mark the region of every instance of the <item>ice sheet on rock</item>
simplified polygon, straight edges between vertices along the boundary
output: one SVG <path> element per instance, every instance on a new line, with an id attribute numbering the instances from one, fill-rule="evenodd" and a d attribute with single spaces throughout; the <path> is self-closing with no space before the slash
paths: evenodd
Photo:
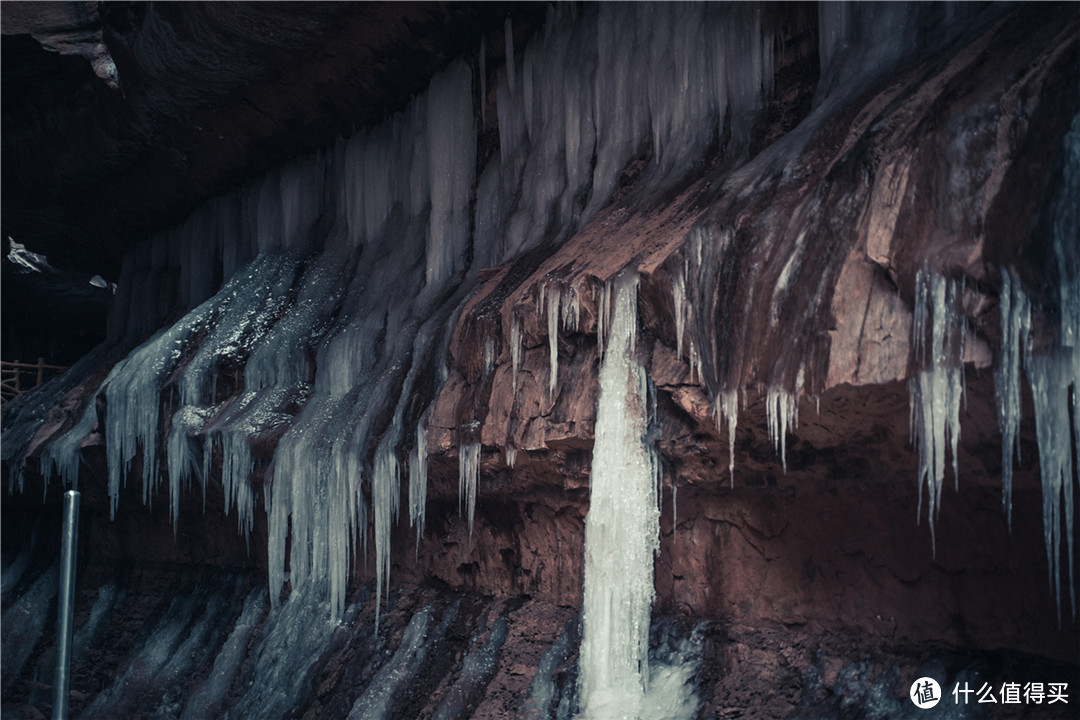
<path id="1" fill-rule="evenodd" d="M 250 592 L 244 602 L 240 615 L 215 658 L 210 674 L 191 694 L 184 703 L 180 716 L 181 720 L 199 720 L 219 714 L 221 707 L 246 656 L 250 640 L 258 626 L 265 616 L 267 608 L 267 599 L 265 589 L 259 588 Z"/>
<path id="2" fill-rule="evenodd" d="M 414 614 L 404 632 L 397 649 L 392 657 L 373 677 L 364 692 L 354 703 L 348 717 L 352 720 L 383 720 L 390 717 L 401 695 L 414 680 L 418 671 L 430 653 L 436 650 L 451 623 L 457 617 L 458 603 L 446 609 L 441 620 L 432 628 L 433 612 L 430 605 Z"/>
<path id="3" fill-rule="evenodd" d="M 337 625 L 325 600 L 327 588 L 320 592 L 301 593 L 295 591 L 288 601 L 271 610 L 255 641 L 255 646 L 248 653 L 248 662 L 234 684 L 246 689 L 242 697 L 223 716 L 228 719 L 287 717 L 295 708 L 304 706 L 311 690 L 311 675 L 316 662 L 322 655 Z M 341 619 L 350 623 L 359 609 L 356 605 L 347 608 Z M 306 590 L 319 590 L 307 586 Z"/>
<path id="4" fill-rule="evenodd" d="M 126 590 L 117 586 L 114 581 L 109 581 L 98 589 L 97 595 L 91 609 L 88 619 L 74 631 L 72 646 L 72 659 L 77 662 L 85 658 L 90 648 L 96 647 L 101 636 L 109 624 L 110 617 L 114 608 L 123 603 L 126 598 Z"/>
<path id="5" fill-rule="evenodd" d="M 8 606 L 10 596 L 22 580 L 31 565 L 33 551 L 29 545 L 24 547 L 18 555 L 9 562 L 5 562 L 0 577 L 0 599 L 4 606 Z"/>
<path id="6" fill-rule="evenodd" d="M 461 670 L 456 681 L 448 691 L 439 707 L 433 715 L 433 720 L 453 720 L 464 717 L 468 706 L 483 689 L 490 680 L 496 668 L 501 648 L 508 634 L 509 624 L 506 617 L 500 617 L 492 623 L 486 642 L 476 642 L 462 661 Z"/>
<path id="7" fill-rule="evenodd" d="M 0 646 L 0 662 L 3 666 L 5 677 L 14 678 L 19 676 L 23 667 L 31 656 L 47 624 L 55 620 L 55 613 L 49 613 L 50 607 L 55 607 L 54 598 L 56 597 L 59 574 L 59 562 L 57 561 L 38 577 L 21 596 L 16 599 L 4 612 L 0 623 L 3 627 L 3 642 Z"/>
<path id="8" fill-rule="evenodd" d="M 524 720 L 546 720 L 552 717 L 553 704 L 557 690 L 554 674 L 555 670 L 569 659 L 570 649 L 570 641 L 569 634 L 565 629 L 550 647 L 541 656 L 527 696 L 522 703 L 518 716 Z"/>
<path id="9" fill-rule="evenodd" d="M 222 606 L 217 595 L 208 596 L 204 590 L 174 597 L 165 613 L 145 635 L 139 648 L 127 658 L 118 670 L 112 684 L 96 696 L 93 701 L 83 712 L 82 717 L 88 718 L 109 717 L 122 717 L 129 714 L 134 698 L 145 693 L 153 693 L 155 697 L 164 699 L 180 674 L 190 667 L 193 657 L 192 652 L 205 640 L 204 636 Z M 203 617 L 198 614 L 208 600 L 215 606 L 207 609 Z M 204 621 L 205 614 L 213 616 Z"/>
<path id="10" fill-rule="evenodd" d="M 600 385 L 590 486 L 590 504 L 585 526 L 585 566 L 579 698 L 582 718 L 612 717 L 611 707 L 619 707 L 620 716 L 633 714 L 641 704 L 649 674 L 648 659 L 650 612 L 654 596 L 653 561 L 659 546 L 659 512 L 657 500 L 657 462 L 653 448 L 647 444 L 647 379 L 634 352 L 637 327 L 637 276 L 622 276 L 616 281 L 614 304 L 606 351 L 600 367 Z"/>

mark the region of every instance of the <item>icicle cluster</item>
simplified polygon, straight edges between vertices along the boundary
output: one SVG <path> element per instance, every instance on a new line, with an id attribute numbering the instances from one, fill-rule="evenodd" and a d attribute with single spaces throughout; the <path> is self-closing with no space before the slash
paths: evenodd
<path id="1" fill-rule="evenodd" d="M 922 494 L 925 485 L 928 501 L 928 516 L 933 550 L 936 555 L 935 521 L 940 508 L 941 490 L 944 481 L 947 447 L 951 450 L 954 479 L 958 482 L 957 450 L 960 431 L 959 414 L 963 393 L 963 360 L 965 329 L 964 320 L 956 311 L 958 284 L 931 270 L 921 270 L 917 273 L 913 333 L 913 344 L 917 357 L 926 368 L 909 380 L 910 429 L 919 457 L 919 500 L 916 519 L 921 518 Z M 925 339 L 930 335 L 929 348 Z"/>
<path id="2" fill-rule="evenodd" d="M 455 317 L 480 267 L 500 264 L 542 243 L 558 244 L 608 202 L 623 170 L 647 147 L 653 160 L 638 184 L 644 193 L 658 192 L 673 183 L 722 135 L 741 143 L 772 79 L 773 40 L 762 31 L 759 9 L 745 5 L 640 5 L 629 9 L 607 5 L 551 8 L 545 30 L 518 53 L 507 26 L 507 62 L 494 79 L 500 153 L 477 171 L 477 134 L 472 69 L 464 60 L 453 63 L 403 111 L 321 153 L 302 157 L 198 208 L 186 221 L 139 244 L 126 256 L 113 319 L 114 342 L 135 348 L 100 386 L 107 402 L 105 436 L 113 514 L 126 478 L 137 475 L 148 505 L 166 480 L 173 524 L 183 490 L 198 481 L 205 495 L 215 473 L 215 452 L 220 452 L 225 504 L 243 534 L 251 531 L 256 498 L 251 486 L 254 443 L 277 443 L 273 461 L 262 479 L 267 517 L 270 598 L 276 609 L 286 586 L 308 597 L 325 592 L 334 618 L 342 617 L 349 570 L 367 552 L 365 527 L 373 519 L 377 596 L 388 586 L 390 530 L 399 513 L 404 452 L 408 453 L 409 519 L 422 535 L 426 494 L 426 438 L 415 408 L 429 406 L 433 384 L 446 380 L 444 359 Z M 578 288 L 553 286 L 546 302 L 552 397 L 558 385 L 558 331 L 576 328 L 581 315 Z M 92 403 L 74 429 L 44 452 L 46 472 L 76 482 L 79 446 L 93 422 Z M 472 515 L 478 451 L 463 451 L 463 484 Z M 509 343 L 516 389 L 523 342 L 520 318 L 513 318 Z M 602 302 L 599 337 L 602 346 L 612 324 L 610 288 Z M 20 449 L 44 416 L 39 411 L 19 434 Z M 507 445 L 507 461 L 512 465 L 517 449 Z"/>
<path id="3" fill-rule="evenodd" d="M 766 411 L 769 436 L 780 455 L 784 472 L 786 472 L 786 439 L 787 433 L 798 425 L 798 414 L 797 395 L 778 387 L 771 387 L 767 389 L 766 400 Z"/>
<path id="4" fill-rule="evenodd" d="M 650 193 L 679 178 L 722 132 L 728 116 L 736 142 L 748 137 L 750 117 L 772 85 L 773 39 L 762 32 L 759 8 L 748 6 L 643 3 L 625 7 L 602 4 L 579 14 L 563 4 L 550 8 L 544 32 L 516 56 L 507 27 L 507 64 L 499 76 L 496 90 L 500 155 L 484 169 L 478 181 L 476 231 L 481 262 L 531 249 L 547 236 L 559 239 L 606 204 L 624 169 L 645 143 L 650 143 L 654 160 L 642 187 Z"/>
<path id="5" fill-rule="evenodd" d="M 658 463 L 654 449 L 646 444 L 648 383 L 635 353 L 637 325 L 637 276 L 621 276 L 616 282 L 607 348 L 600 369 L 600 385 L 590 486 L 590 507 L 586 518 L 583 629 L 580 666 L 580 701 L 582 718 L 635 717 L 647 684 L 650 613 L 654 596 L 653 563 L 659 544 Z"/>
<path id="6" fill-rule="evenodd" d="M 1002 349 L 995 377 L 999 424 L 1002 434 L 1003 503 L 1011 529 L 1013 454 L 1019 455 L 1019 434 L 1021 418 L 1021 366 L 1025 369 L 1032 395 L 1036 424 L 1042 494 L 1044 533 L 1051 587 L 1057 601 L 1060 623 L 1061 577 L 1061 544 L 1066 544 L 1070 602 L 1075 617 L 1074 538 L 1074 454 L 1080 447 L 1080 345 L 1069 331 L 1080 320 L 1080 312 L 1069 306 L 1070 296 L 1079 287 L 1076 278 L 1069 276 L 1070 263 L 1063 261 L 1059 294 L 1061 322 L 1057 344 L 1033 353 L 1030 335 L 1032 306 L 1018 279 L 1007 270 L 1002 271 L 1003 282 L 1000 298 L 1002 333 Z M 1061 523 L 1063 509 L 1065 517 L 1064 538 Z"/>
<path id="7" fill-rule="evenodd" d="M 1080 484 L 1080 476 L 1073 457 L 1080 452 L 1080 247 L 1076 244 L 1080 226 L 1080 114 L 1076 114 L 1064 139 L 1061 182 L 1054 188 L 1052 250 L 1056 262 L 1058 327 L 1056 342 L 1036 352 L 1030 338 L 1033 307 L 1017 276 L 1006 269 L 1002 269 L 1001 311 L 1002 345 L 996 376 L 999 426 L 1002 432 L 1003 501 L 1011 526 L 1013 451 L 1019 451 L 1019 432 L 1021 413 L 1021 365 L 1025 370 L 1031 390 L 1035 416 L 1042 492 L 1043 527 L 1051 589 L 1058 604 L 1058 624 L 1061 620 L 1062 543 L 1067 547 L 1066 565 L 1072 616 L 1076 618 L 1076 592 L 1074 534 L 1074 482 Z"/>

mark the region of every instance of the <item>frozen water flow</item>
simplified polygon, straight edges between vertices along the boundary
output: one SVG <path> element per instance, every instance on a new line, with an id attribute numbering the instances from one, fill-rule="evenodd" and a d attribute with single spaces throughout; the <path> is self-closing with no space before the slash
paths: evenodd
<path id="1" fill-rule="evenodd" d="M 653 449 L 645 443 L 647 427 L 647 378 L 634 353 L 637 324 L 637 276 L 621 276 L 616 282 L 614 304 L 606 351 L 600 367 L 600 385 L 590 486 L 590 507 L 586 518 L 583 635 L 580 659 L 580 703 L 582 719 L 635 716 L 642 704 L 649 675 L 648 658 L 650 614 L 654 594 L 653 561 L 659 546 L 659 516 L 657 490 L 657 460 Z"/>

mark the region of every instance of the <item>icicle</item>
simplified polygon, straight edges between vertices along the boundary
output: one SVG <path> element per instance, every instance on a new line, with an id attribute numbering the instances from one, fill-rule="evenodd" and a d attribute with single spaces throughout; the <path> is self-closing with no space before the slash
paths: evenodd
<path id="1" fill-rule="evenodd" d="M 555 393 L 558 380 L 558 342 L 561 292 L 559 285 L 554 285 L 549 292 L 547 298 L 547 321 L 549 352 L 549 402 L 554 402 Z"/>
<path id="2" fill-rule="evenodd" d="M 428 167 L 431 208 L 428 230 L 426 279 L 429 284 L 438 285 L 454 276 L 463 269 L 470 222 L 468 216 L 475 169 L 476 140 L 471 86 L 472 74 L 465 61 L 458 61 L 431 81 L 427 97 Z"/>
<path id="3" fill-rule="evenodd" d="M 1077 368 L 1072 347 L 1030 358 L 1027 362 L 1028 379 L 1031 386 L 1035 413 L 1042 487 L 1044 532 L 1051 587 L 1058 604 L 1058 620 L 1060 626 L 1061 582 L 1061 511 L 1063 498 L 1066 518 L 1065 544 L 1068 548 L 1069 586 L 1074 616 L 1075 612 L 1075 593 L 1073 575 L 1073 468 L 1068 397 L 1070 385 L 1075 393 L 1079 389 Z"/>
<path id="4" fill-rule="evenodd" d="M 66 488 L 78 489 L 78 479 L 80 463 L 80 444 L 90 433 L 97 419 L 95 402 L 89 402 L 83 410 L 78 423 L 60 438 L 48 444 L 42 452 L 40 461 L 43 477 L 43 493 L 47 492 L 48 485 L 54 473 L 58 475 Z"/>
<path id="5" fill-rule="evenodd" d="M 515 63 L 513 33 L 512 22 L 508 16 L 504 22 L 505 53 L 506 73 L 507 81 L 511 95 L 515 90 L 516 74 Z"/>
<path id="6" fill-rule="evenodd" d="M 511 320 L 511 352 L 512 374 L 512 389 L 516 394 L 518 386 L 518 373 L 521 361 L 522 343 L 522 335 L 521 322 L 517 315 L 513 314 Z"/>
<path id="7" fill-rule="evenodd" d="M 477 487 L 478 483 L 481 445 L 477 443 L 459 445 L 459 515 L 461 511 L 462 501 L 466 503 L 469 534 L 471 540 L 473 530 Z"/>
<path id="8" fill-rule="evenodd" d="M 486 61 L 487 50 L 486 47 L 486 37 L 481 37 L 478 59 L 480 84 L 480 99 L 481 117 L 482 121 L 481 126 L 482 131 L 486 126 L 487 86 Z"/>
<path id="9" fill-rule="evenodd" d="M 682 264 L 676 264 L 676 270 L 671 274 L 672 284 L 672 291 L 674 310 L 674 317 L 676 333 L 676 351 L 678 357 L 682 358 L 683 340 L 684 334 L 687 323 L 687 316 L 689 309 L 686 294 L 686 284 L 685 269 Z"/>
<path id="10" fill-rule="evenodd" d="M 193 442 L 191 438 L 201 430 L 207 420 L 209 413 L 190 406 L 184 406 L 173 415 L 171 431 L 166 442 L 167 452 L 167 469 L 170 480 L 169 497 L 169 514 L 175 537 L 177 532 L 181 489 L 189 485 L 191 477 L 201 469 L 196 463 L 191 448 Z M 226 490 L 226 512 L 228 512 L 229 494 Z"/>
<path id="11" fill-rule="evenodd" d="M 602 361 L 604 354 L 605 341 L 608 331 L 607 326 L 609 322 L 608 318 L 611 306 L 612 287 L 610 282 L 605 282 L 603 286 L 597 289 L 597 332 L 598 354 Z"/>
<path id="12" fill-rule="evenodd" d="M 960 431 L 959 410 L 963 395 L 962 357 L 964 352 L 963 345 L 962 319 L 955 313 L 956 285 L 935 272 L 921 270 L 917 273 L 913 330 L 915 354 L 928 368 L 908 381 L 911 430 L 919 457 L 917 521 L 921 516 L 923 485 L 927 489 L 929 521 L 933 552 L 936 557 L 935 521 L 940 508 L 941 491 L 945 470 L 946 446 L 951 448 L 954 479 L 958 482 L 957 450 Z M 925 342 L 928 323 L 931 340 L 928 357 Z"/>
<path id="13" fill-rule="evenodd" d="M 647 420 L 647 379 L 632 350 L 636 333 L 637 276 L 618 278 L 607 351 L 600 367 L 600 386 L 590 488 L 590 505 L 586 520 L 584 597 L 580 671 L 581 718 L 634 716 L 642 700 L 648 676 L 650 610 L 654 595 L 653 572 L 654 553 L 658 550 L 659 522 L 655 451 L 645 443 Z"/>
<path id="14" fill-rule="evenodd" d="M 1002 338 L 1002 348 L 995 375 L 995 386 L 997 399 L 998 421 L 1002 434 L 1002 503 L 1007 516 L 1007 523 L 1011 533 L 1012 501 L 1013 455 L 1020 460 L 1020 446 L 1019 431 L 1022 412 L 1021 393 L 1021 358 L 1029 353 L 1030 303 L 1019 282 L 1008 270 L 1002 270 L 1002 288 L 1000 294 L 1000 303 Z"/>
<path id="15" fill-rule="evenodd" d="M 1076 202 L 1080 194 L 1080 113 L 1076 113 L 1063 143 L 1064 159 L 1061 180 L 1053 189 L 1053 246 L 1058 276 L 1058 312 L 1060 324 L 1056 346 L 1025 360 L 1035 411 L 1043 501 L 1044 536 L 1053 590 L 1057 604 L 1059 627 L 1061 619 L 1061 541 L 1067 546 L 1068 580 L 1072 617 L 1076 618 L 1076 584 L 1074 576 L 1074 453 L 1080 453 L 1080 251 L 1076 239 L 1080 230 L 1080 205 Z M 1072 431 L 1070 435 L 1069 398 L 1070 388 L 1072 395 Z M 1062 540 L 1061 517 L 1062 509 L 1065 515 L 1065 536 Z"/>
<path id="16" fill-rule="evenodd" d="M 416 527 L 416 552 L 418 557 L 418 551 L 425 524 L 427 485 L 427 468 L 428 456 L 426 442 L 427 423 L 425 414 L 417 424 L 415 442 L 409 458 L 409 509 L 410 525 Z"/>
<path id="17" fill-rule="evenodd" d="M 689 352 L 688 350 L 690 369 L 690 380 L 692 383 L 696 382 L 700 383 L 702 379 L 701 370 L 701 358 L 695 346 L 692 336 L 689 340 Z"/>
<path id="18" fill-rule="evenodd" d="M 729 444 L 729 472 L 731 487 L 734 486 L 733 478 L 735 459 L 734 453 L 735 449 L 735 439 L 738 416 L 738 393 L 737 389 L 720 390 L 714 399 L 713 413 L 716 419 L 718 431 L 722 431 L 723 420 L 727 419 L 727 429 Z"/>
<path id="19" fill-rule="evenodd" d="M 798 418 L 797 395 L 778 387 L 770 387 L 767 391 L 766 402 L 767 420 L 769 435 L 781 457 L 783 469 L 786 473 L 786 434 L 798 425 Z"/>
<path id="20" fill-rule="evenodd" d="M 381 599 L 384 586 L 389 598 L 390 546 L 390 537 L 391 527 L 398 514 L 398 504 L 400 496 L 400 470 L 396 454 L 392 445 L 393 434 L 388 432 L 376 452 L 374 469 L 372 477 L 372 510 L 374 518 L 376 557 L 376 596 Z M 377 626 L 379 612 L 377 603 L 376 620 Z"/>
<path id="21" fill-rule="evenodd" d="M 485 337 L 483 344 L 483 366 L 485 375 L 490 375 L 495 366 L 496 354 L 495 338 L 491 337 Z"/>
<path id="22" fill-rule="evenodd" d="M 672 504 L 672 517 L 673 541 L 677 543 L 677 524 L 678 520 L 677 509 L 677 485 L 676 478 L 672 476 L 671 486 Z"/>
<path id="23" fill-rule="evenodd" d="M 580 295 L 575 286 L 568 286 L 563 293 L 563 305 L 562 324 L 565 329 L 570 332 L 575 332 L 578 328 L 580 320 Z"/>

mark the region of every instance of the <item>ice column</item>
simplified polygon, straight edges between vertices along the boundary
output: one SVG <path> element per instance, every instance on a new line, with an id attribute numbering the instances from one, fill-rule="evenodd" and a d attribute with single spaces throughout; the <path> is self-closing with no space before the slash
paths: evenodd
<path id="1" fill-rule="evenodd" d="M 653 562 L 659 543 L 659 511 L 657 501 L 657 462 L 653 449 L 646 444 L 647 416 L 647 379 L 635 356 L 637 276 L 622 276 L 615 283 L 615 296 L 607 347 L 599 372 L 600 386 L 592 465 L 589 512 L 586 518 L 583 629 L 580 662 L 580 705 L 582 718 L 633 717 L 640 709 L 647 683 L 650 613 L 654 597 Z"/>

